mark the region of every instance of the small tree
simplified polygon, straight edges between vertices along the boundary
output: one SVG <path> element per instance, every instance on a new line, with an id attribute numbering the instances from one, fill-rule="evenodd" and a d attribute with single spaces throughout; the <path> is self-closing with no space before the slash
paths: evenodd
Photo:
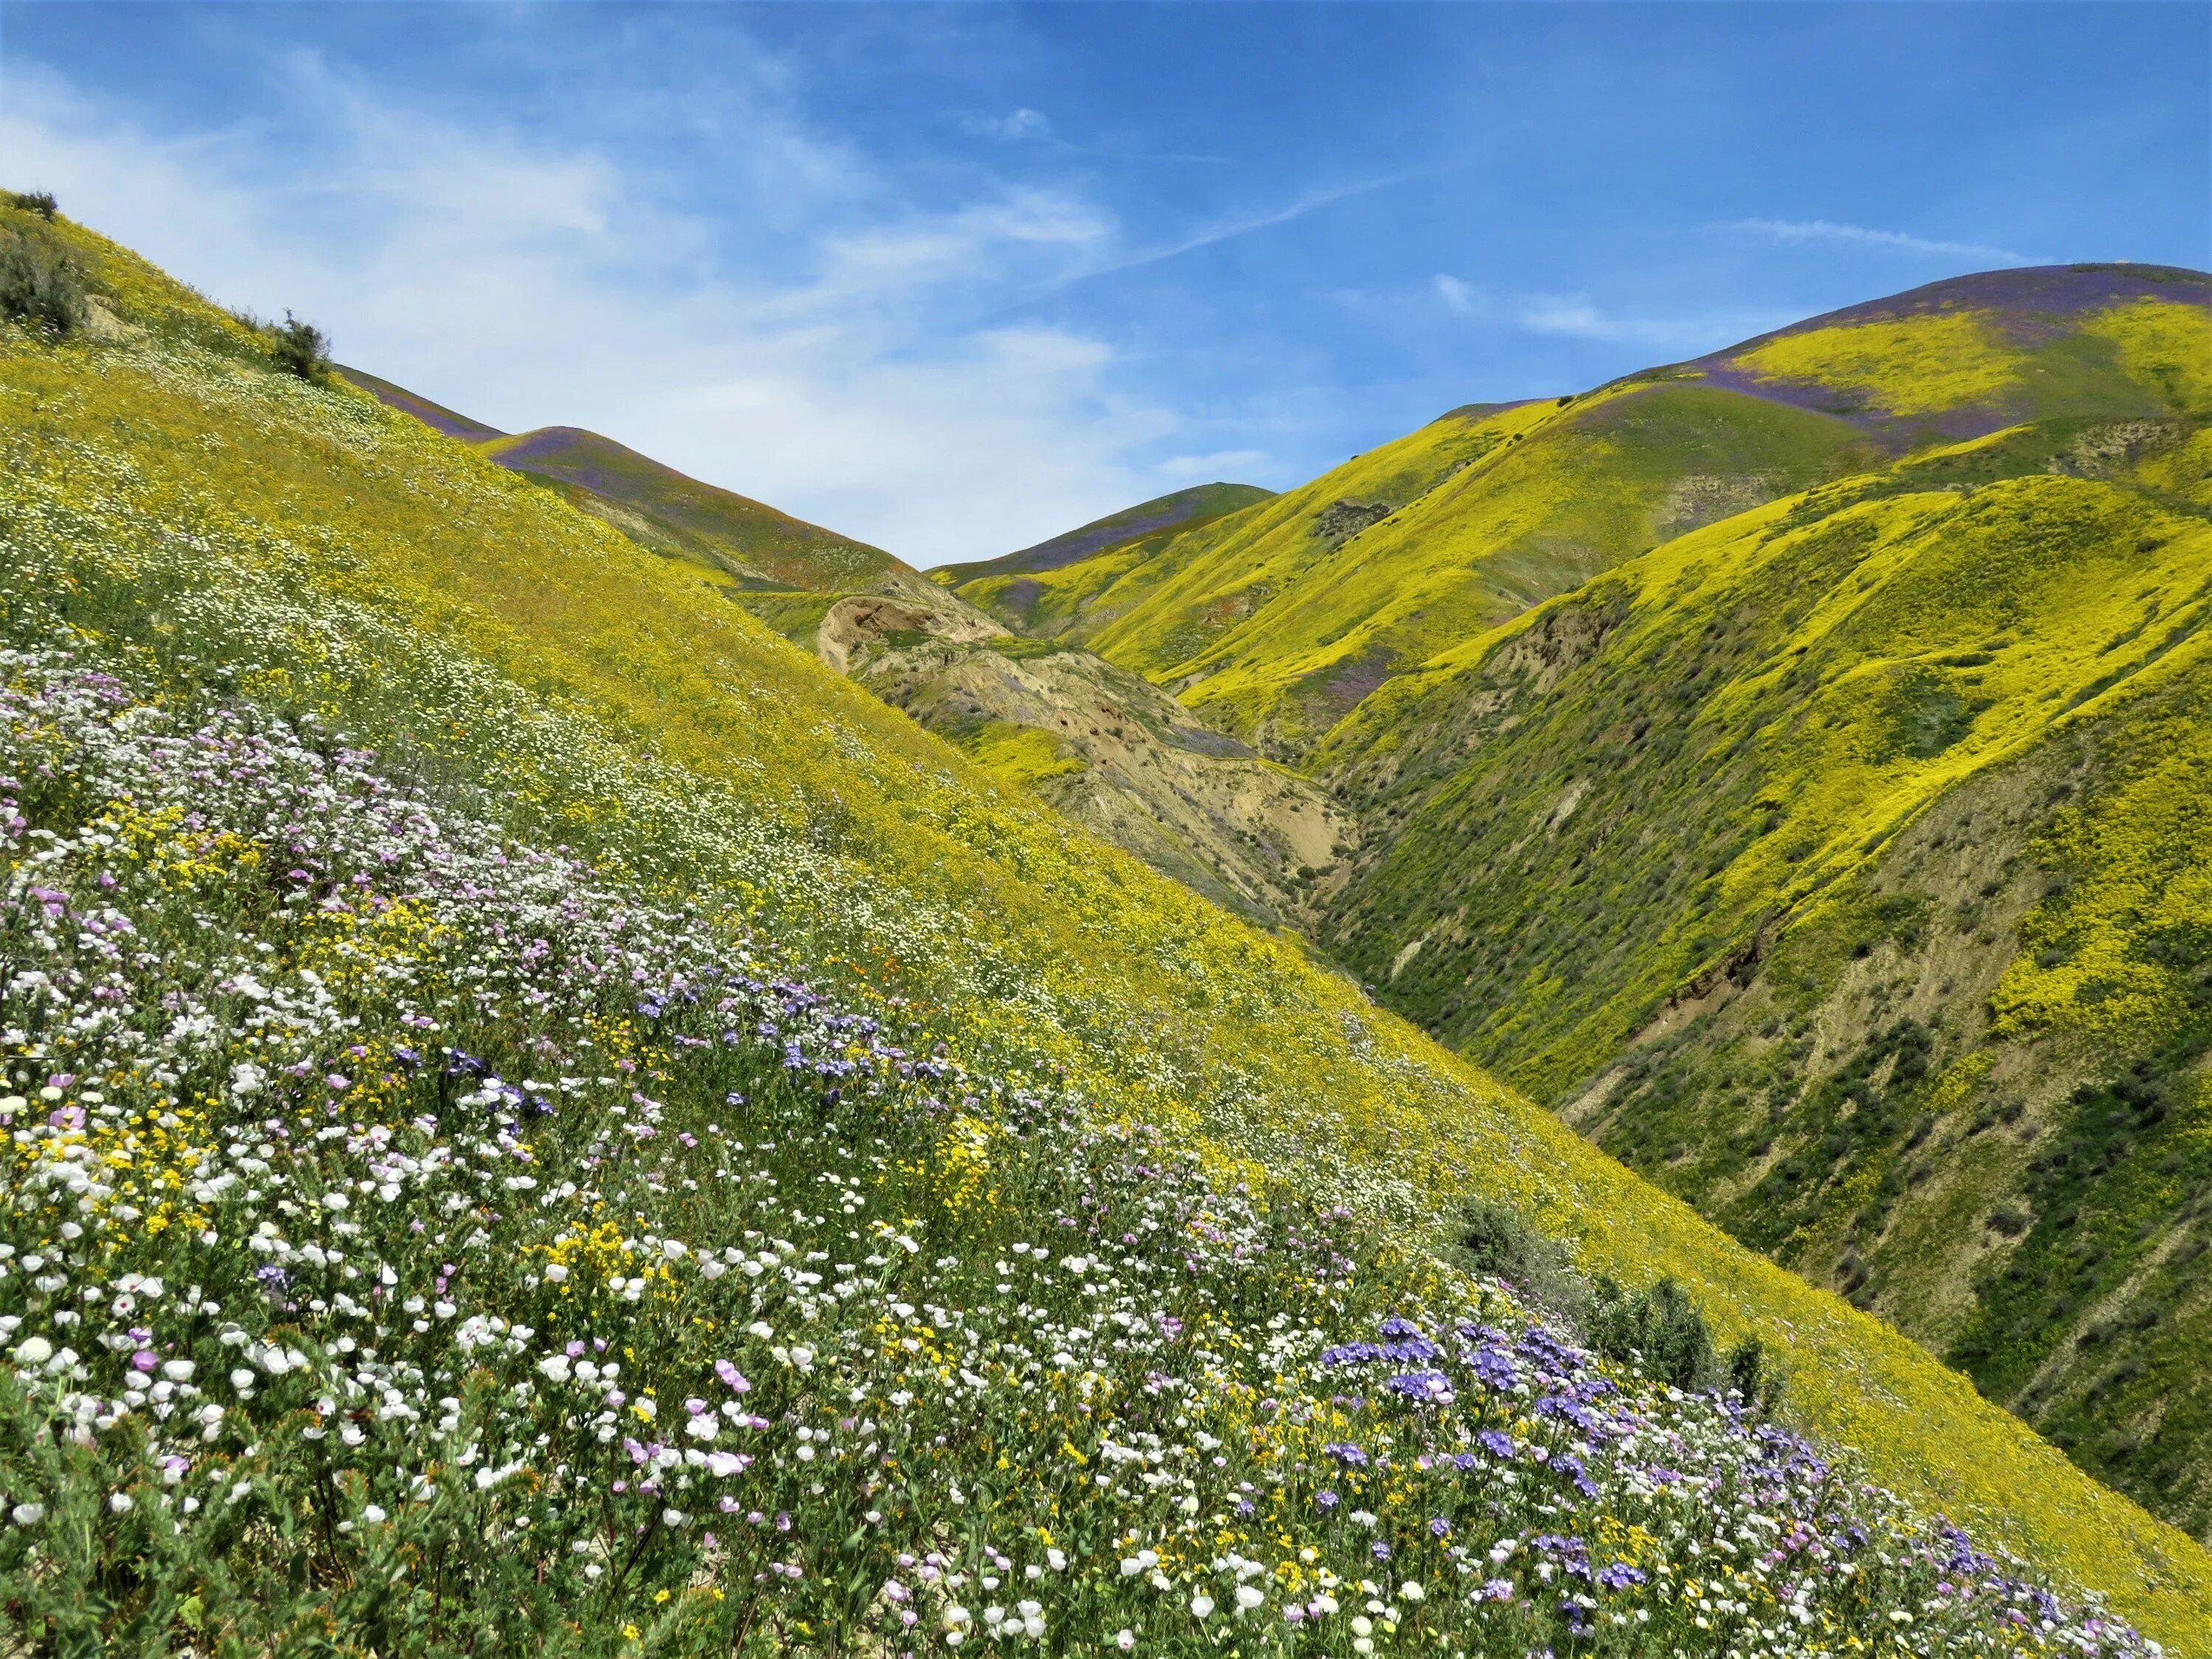
<path id="1" fill-rule="evenodd" d="M 3 193 L 9 205 L 21 210 L 35 213 L 50 223 L 54 218 L 58 209 L 56 199 L 51 191 L 27 192 L 7 191 Z"/>
<path id="2" fill-rule="evenodd" d="M 280 368 L 307 382 L 319 384 L 327 379 L 330 364 L 328 337 L 315 325 L 297 319 L 288 308 L 285 321 L 273 329 L 275 338 L 273 355 Z"/>
<path id="3" fill-rule="evenodd" d="M 87 317 L 82 281 L 68 253 L 43 227 L 0 225 L 0 317 L 28 323 L 57 337 L 82 327 Z"/>

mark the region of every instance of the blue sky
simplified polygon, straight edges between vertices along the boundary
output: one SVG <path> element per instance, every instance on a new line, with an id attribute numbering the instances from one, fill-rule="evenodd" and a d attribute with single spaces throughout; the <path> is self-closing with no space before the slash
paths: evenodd
<path id="1" fill-rule="evenodd" d="M 2200 4 L 716 5 L 0 4 L 0 179 L 56 191 L 69 210 L 228 303 L 320 321 L 349 361 L 504 428 L 578 424 L 924 563 L 992 556 L 1176 485 L 1221 477 L 1285 488 L 1462 402 L 1561 392 L 1942 276 L 2010 264 L 2117 258 L 2212 265 L 2212 9 Z"/>

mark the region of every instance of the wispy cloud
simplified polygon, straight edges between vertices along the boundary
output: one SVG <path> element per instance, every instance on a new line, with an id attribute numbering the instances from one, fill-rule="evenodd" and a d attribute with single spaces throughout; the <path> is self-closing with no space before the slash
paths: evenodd
<path id="1" fill-rule="evenodd" d="M 1395 174 L 1307 194 L 1284 206 L 1224 217 L 1182 238 L 1148 248 L 1141 248 L 1087 270 L 1070 280 L 1081 280 L 1158 264 L 1211 246 L 1287 224 L 1340 202 L 1403 182 L 1412 174 Z"/>
<path id="2" fill-rule="evenodd" d="M 1462 279 L 1446 273 L 1437 273 L 1432 279 L 1433 289 L 1448 308 L 1462 315 L 1481 314 L 1486 311 L 1486 301 L 1480 292 Z"/>
<path id="3" fill-rule="evenodd" d="M 957 125 L 969 135 L 1009 141 L 1050 139 L 1054 135 L 1052 124 L 1045 114 L 1033 108 L 1021 107 L 1002 116 L 969 112 L 957 118 Z"/>
<path id="4" fill-rule="evenodd" d="M 2004 247 L 1972 242 L 1932 239 L 1905 233 L 1820 220 L 1798 221 L 1751 218 L 1729 222 L 1725 228 L 1759 235 L 1784 243 L 1835 242 L 1893 248 L 1922 255 L 1983 258 L 2013 264 L 2025 263 L 2027 256 Z"/>
<path id="5" fill-rule="evenodd" d="M 1711 350 L 1778 326 L 1792 319 L 1783 313 L 1747 310 L 1704 310 L 1691 312 L 1626 311 L 1603 306 L 1583 293 L 1529 293 L 1495 295 L 1450 273 L 1436 273 L 1429 285 L 1437 301 L 1455 315 L 1492 325 L 1500 325 L 1530 333 L 1693 354 Z"/>
<path id="6" fill-rule="evenodd" d="M 969 111 L 953 117 L 955 126 L 970 137 L 1035 146 L 1054 155 L 1089 157 L 1122 162 L 1157 161 L 1224 165 L 1229 158 L 1218 155 L 1157 149 L 1124 144 L 1077 142 L 1062 136 L 1044 112 L 1024 106 L 1001 116 Z"/>
<path id="7" fill-rule="evenodd" d="M 213 129 L 170 137 L 139 125 L 128 110 L 21 63 L 11 64 L 0 139 L 11 173 L 56 190 L 72 215 L 134 246 L 211 295 L 272 314 L 289 307 L 332 330 L 341 358 L 511 430 L 556 422 L 589 426 L 688 471 L 888 548 L 918 564 L 995 555 L 1158 492 L 1157 453 L 1199 435 L 1157 404 L 1125 389 L 1126 365 L 1114 343 L 1079 326 L 1007 322 L 1008 307 L 1059 277 L 1112 263 L 1126 251 L 1116 216 L 1079 193 L 980 179 L 949 204 L 919 206 L 887 175 L 789 109 L 766 103 L 748 112 L 749 145 L 811 161 L 804 167 L 763 170 L 741 180 L 744 206 L 781 228 L 769 258 L 720 247 L 724 226 L 687 205 L 660 206 L 662 179 L 623 157 L 467 118 L 436 118 L 389 89 L 319 70 L 312 92 L 312 148 L 276 165 L 247 131 Z M 313 211 L 301 211 L 301 178 L 315 179 Z"/>
<path id="8" fill-rule="evenodd" d="M 1204 479 L 1209 481 L 1234 481 L 1241 474 L 1249 474 L 1266 467 L 1270 459 L 1266 451 L 1246 448 L 1218 451 L 1205 454 L 1174 456 L 1160 463 L 1158 470 L 1164 477 L 1177 481 Z"/>

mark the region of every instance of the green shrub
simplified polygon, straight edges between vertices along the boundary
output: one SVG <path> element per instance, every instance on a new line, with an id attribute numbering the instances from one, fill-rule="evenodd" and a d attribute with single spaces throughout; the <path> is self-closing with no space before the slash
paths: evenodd
<path id="1" fill-rule="evenodd" d="M 41 226 L 0 225 L 0 317 L 27 323 L 58 337 L 82 327 L 87 316 L 82 278 L 68 254 Z"/>
<path id="2" fill-rule="evenodd" d="M 1732 1391 L 1759 1415 L 1771 1414 L 1783 1391 L 1778 1369 L 1763 1344 L 1753 1337 L 1723 1355 L 1716 1347 L 1707 1319 L 1680 1283 L 1669 1276 L 1639 1291 L 1629 1293 L 1607 1275 L 1587 1279 L 1575 1270 L 1564 1247 L 1539 1231 L 1526 1216 L 1509 1205 L 1478 1196 L 1464 1204 L 1454 1257 L 1464 1267 L 1504 1280 L 1575 1327 L 1593 1350 L 1645 1376 L 1682 1389 Z"/>
<path id="3" fill-rule="evenodd" d="M 1685 1390 L 1715 1385 L 1718 1376 L 1711 1331 L 1702 1314 L 1677 1280 L 1666 1276 L 1642 1291 L 1626 1294 L 1608 1280 L 1599 1284 L 1586 1335 L 1599 1352 Z"/>
<path id="4" fill-rule="evenodd" d="M 327 380 L 330 366 L 329 337 L 315 325 L 297 319 L 289 309 L 283 324 L 273 326 L 275 360 L 282 368 L 304 380 L 319 385 Z"/>
<path id="5" fill-rule="evenodd" d="M 1589 1285 L 1573 1268 L 1565 1248 L 1540 1231 L 1518 1209 L 1486 1197 L 1468 1200 L 1462 1210 L 1460 1232 L 1453 1255 L 1459 1264 L 1474 1272 L 1498 1278 L 1526 1292 L 1530 1297 L 1579 1327 L 1589 1304 Z"/>
<path id="6" fill-rule="evenodd" d="M 27 192 L 0 191 L 8 205 L 21 210 L 34 213 L 51 222 L 58 212 L 58 204 L 53 195 L 48 191 Z"/>

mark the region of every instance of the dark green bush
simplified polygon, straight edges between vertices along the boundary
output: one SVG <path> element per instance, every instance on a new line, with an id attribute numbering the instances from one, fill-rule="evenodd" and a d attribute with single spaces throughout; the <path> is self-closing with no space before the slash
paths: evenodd
<path id="1" fill-rule="evenodd" d="M 82 327 L 87 316 L 82 278 L 65 249 L 40 226 L 0 225 L 0 317 L 28 323 L 59 337 Z"/>
<path id="2" fill-rule="evenodd" d="M 274 342 L 273 355 L 280 368 L 304 380 L 319 385 L 327 379 L 330 365 L 329 338 L 319 327 L 295 318 L 288 309 L 284 323 L 273 326 Z"/>
<path id="3" fill-rule="evenodd" d="M 1601 1354 L 1637 1367 L 1646 1375 L 1686 1390 L 1712 1386 L 1719 1380 L 1711 1330 L 1699 1310 L 1676 1280 L 1668 1276 L 1638 1293 L 1625 1293 L 1608 1280 L 1600 1282 L 1587 1332 L 1592 1345 Z"/>
<path id="4" fill-rule="evenodd" d="M 51 222 L 58 212 L 58 204 L 53 195 L 49 191 L 26 192 L 0 192 L 9 205 L 21 210 L 34 213 Z"/>
<path id="5" fill-rule="evenodd" d="M 1588 1279 L 1574 1269 L 1565 1247 L 1539 1231 L 1524 1214 L 1510 1206 L 1479 1196 L 1464 1204 L 1454 1258 L 1472 1271 L 1504 1279 L 1577 1328 L 1594 1350 L 1646 1376 L 1687 1390 L 1733 1391 L 1760 1415 L 1772 1413 L 1783 1390 L 1779 1369 L 1762 1343 L 1752 1337 L 1723 1354 L 1717 1350 L 1704 1313 L 1676 1279 L 1668 1277 L 1638 1292 L 1626 1291 L 1607 1275 Z"/>

